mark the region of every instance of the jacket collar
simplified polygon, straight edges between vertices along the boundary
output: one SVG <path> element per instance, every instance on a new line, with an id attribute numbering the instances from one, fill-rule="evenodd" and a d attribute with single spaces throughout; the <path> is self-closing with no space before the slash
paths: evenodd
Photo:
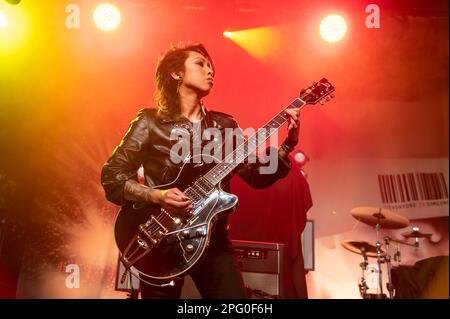
<path id="1" fill-rule="evenodd" d="M 159 122 L 164 123 L 169 123 L 176 122 L 180 119 L 178 119 L 171 115 L 160 111 L 161 110 L 158 110 L 156 116 Z"/>
<path id="2" fill-rule="evenodd" d="M 162 123 L 175 123 L 189 121 L 184 116 L 180 115 L 175 115 L 175 116 L 162 112 L 159 109 L 157 112 L 157 119 Z M 211 127 L 212 122 L 210 113 L 202 104 L 202 110 L 203 118 L 204 120 L 205 118 L 207 127 Z"/>

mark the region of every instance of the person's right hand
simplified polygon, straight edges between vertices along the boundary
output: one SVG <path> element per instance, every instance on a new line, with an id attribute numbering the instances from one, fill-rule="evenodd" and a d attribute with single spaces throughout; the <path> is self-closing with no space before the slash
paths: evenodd
<path id="1" fill-rule="evenodd" d="M 181 191 L 177 188 L 170 188 L 172 189 L 160 190 L 155 190 L 156 199 L 155 202 L 163 207 L 167 212 L 182 216 L 189 216 L 191 212 L 192 208 L 192 201 Z"/>

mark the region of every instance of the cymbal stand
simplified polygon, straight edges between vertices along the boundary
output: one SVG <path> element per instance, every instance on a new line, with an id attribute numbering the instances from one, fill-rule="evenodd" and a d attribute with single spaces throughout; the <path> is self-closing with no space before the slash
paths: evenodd
<path id="1" fill-rule="evenodd" d="M 381 244 L 379 239 L 379 235 L 380 227 L 381 225 L 377 223 L 376 226 L 376 245 L 377 255 L 378 275 L 379 283 L 380 295 L 383 295 L 382 279 L 382 275 L 381 262 L 382 264 L 381 255 Z"/>
<path id="2" fill-rule="evenodd" d="M 417 250 L 419 247 L 419 238 L 417 237 L 415 237 L 414 244 L 415 249 Z M 413 227 L 413 231 L 417 231 L 417 232 L 419 231 L 419 227 Z"/>
<path id="3" fill-rule="evenodd" d="M 394 288 L 392 282 L 391 271 L 392 267 L 391 262 L 391 258 L 389 253 L 390 241 L 390 237 L 386 236 L 384 238 L 386 250 L 385 260 L 386 262 L 388 277 L 387 289 L 389 293 L 389 299 L 391 299 L 393 298 L 393 294 Z"/>
<path id="4" fill-rule="evenodd" d="M 367 270 L 368 262 L 367 254 L 366 253 L 365 248 L 361 248 L 361 253 L 363 257 L 363 261 L 360 264 L 360 265 L 362 272 L 362 276 L 361 276 L 359 284 L 358 284 L 360 292 L 362 298 L 365 299 L 368 287 L 366 283 L 365 276 L 365 270 Z"/>
<path id="5" fill-rule="evenodd" d="M 401 258 L 400 243 L 396 242 L 397 251 L 396 252 L 394 255 L 394 261 L 397 262 L 398 266 L 401 264 Z"/>

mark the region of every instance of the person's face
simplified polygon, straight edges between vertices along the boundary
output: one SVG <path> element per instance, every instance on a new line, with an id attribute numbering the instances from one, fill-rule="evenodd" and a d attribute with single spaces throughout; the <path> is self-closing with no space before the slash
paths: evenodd
<path id="1" fill-rule="evenodd" d="M 184 64 L 185 69 L 182 75 L 183 79 L 181 84 L 186 87 L 196 91 L 200 97 L 206 96 L 210 91 L 213 85 L 214 72 L 211 64 L 209 60 L 201 54 L 197 52 L 193 51 L 188 51 L 189 55 Z"/>

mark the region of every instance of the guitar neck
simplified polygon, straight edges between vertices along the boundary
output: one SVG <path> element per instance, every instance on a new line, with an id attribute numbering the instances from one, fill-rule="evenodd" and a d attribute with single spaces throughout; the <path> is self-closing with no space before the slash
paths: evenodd
<path id="1" fill-rule="evenodd" d="M 285 108 L 264 126 L 261 128 L 247 140 L 241 144 L 231 153 L 226 156 L 223 162 L 219 163 L 212 168 L 209 172 L 204 175 L 204 177 L 211 185 L 217 185 L 251 154 L 282 126 L 283 124 L 287 122 L 290 117 L 286 112 L 286 109 L 295 108 L 301 108 L 307 103 L 297 97 L 289 106 Z"/>

